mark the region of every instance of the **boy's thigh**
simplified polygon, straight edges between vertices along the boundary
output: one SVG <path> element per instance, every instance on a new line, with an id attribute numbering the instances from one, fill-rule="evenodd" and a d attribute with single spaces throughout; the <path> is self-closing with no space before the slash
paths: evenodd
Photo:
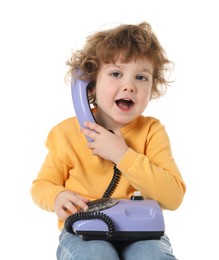
<path id="1" fill-rule="evenodd" d="M 159 240 L 143 240 L 134 242 L 129 244 L 130 245 L 125 246 L 121 252 L 121 258 L 127 260 L 132 260 L 136 259 L 141 260 L 145 259 L 150 260 L 176 260 L 176 259 L 172 252 L 172 248 L 169 240 L 167 236 L 165 235 Z"/>
<path id="2" fill-rule="evenodd" d="M 97 240 L 85 241 L 78 236 L 79 235 L 74 235 L 69 233 L 64 230 L 61 234 L 60 237 L 59 245 L 57 249 L 57 259 L 60 260 L 69 260 L 80 259 L 87 260 L 85 259 L 94 260 L 119 260 L 119 258 L 116 250 L 110 242 Z"/>

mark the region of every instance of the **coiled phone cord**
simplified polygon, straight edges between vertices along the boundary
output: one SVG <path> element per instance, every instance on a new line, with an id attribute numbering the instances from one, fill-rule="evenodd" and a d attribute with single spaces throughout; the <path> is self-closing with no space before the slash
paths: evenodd
<path id="1" fill-rule="evenodd" d="M 82 212 L 76 213 L 67 218 L 66 222 L 65 223 L 65 227 L 66 231 L 70 233 L 75 234 L 75 233 L 73 230 L 72 225 L 79 220 L 94 220 L 98 219 L 103 221 L 107 226 L 108 228 L 108 232 L 106 232 L 106 236 L 109 238 L 113 236 L 115 232 L 115 228 L 113 222 L 111 218 L 102 212 L 98 211 L 96 212 Z"/>
<path id="2" fill-rule="evenodd" d="M 114 173 L 111 181 L 108 187 L 103 195 L 103 198 L 110 198 L 117 186 L 120 180 L 121 174 L 120 170 L 115 166 L 117 165 L 114 165 Z"/>
<path id="3" fill-rule="evenodd" d="M 102 212 L 98 211 L 94 212 L 79 212 L 72 215 L 67 218 L 65 222 L 65 227 L 66 231 L 70 233 L 75 234 L 75 232 L 73 230 L 72 226 L 76 221 L 81 220 L 89 220 L 98 219 L 104 221 L 108 228 L 108 232 L 106 232 L 106 235 L 108 238 L 113 236 L 115 232 L 115 228 L 113 222 L 111 218 Z M 120 170 L 114 164 L 114 173 L 111 181 L 102 198 L 110 198 L 117 186 L 120 180 L 121 174 Z"/>

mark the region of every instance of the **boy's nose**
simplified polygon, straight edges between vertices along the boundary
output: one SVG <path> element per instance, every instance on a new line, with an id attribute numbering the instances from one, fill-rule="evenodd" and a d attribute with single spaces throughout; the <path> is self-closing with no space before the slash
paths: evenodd
<path id="1" fill-rule="evenodd" d="M 134 92 L 136 91 L 136 89 L 134 85 L 135 84 L 129 84 L 131 83 L 127 84 L 124 86 L 123 87 L 123 91 L 127 91 Z"/>

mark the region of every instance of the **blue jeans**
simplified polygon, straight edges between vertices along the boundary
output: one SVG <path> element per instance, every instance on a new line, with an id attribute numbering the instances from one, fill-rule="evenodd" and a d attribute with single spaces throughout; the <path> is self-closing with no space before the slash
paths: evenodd
<path id="1" fill-rule="evenodd" d="M 78 235 L 69 234 L 64 228 L 60 235 L 60 241 L 59 245 L 57 249 L 57 259 L 60 260 L 118 260 L 169 260 L 176 259 L 172 252 L 171 245 L 167 236 L 165 235 L 159 240 L 145 240 L 133 242 L 117 242 L 117 244 L 111 243 L 106 241 L 98 240 L 94 240 L 86 241 L 81 239 Z"/>

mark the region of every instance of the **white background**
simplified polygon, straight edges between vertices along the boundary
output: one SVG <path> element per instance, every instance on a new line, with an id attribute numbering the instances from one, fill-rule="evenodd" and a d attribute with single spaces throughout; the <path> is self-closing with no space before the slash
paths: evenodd
<path id="1" fill-rule="evenodd" d="M 80 48 L 88 35 L 107 26 L 122 23 L 137 23 L 145 20 L 150 23 L 171 60 L 176 64 L 173 76 L 176 80 L 165 96 L 149 105 L 144 114 L 156 116 L 165 125 L 171 140 L 174 155 L 187 186 L 187 192 L 180 208 L 172 212 L 165 212 L 166 231 L 170 238 L 176 256 L 181 260 L 197 260 L 215 259 L 219 257 L 218 250 L 218 181 L 216 177 L 218 173 L 218 96 L 218 66 L 219 54 L 218 25 L 219 21 L 216 1 L 194 1 L 154 0 L 112 1 L 88 0 L 73 1 L 67 0 L 19 0 L 3 0 L 0 4 L 0 104 L 1 126 L 0 130 L 1 174 L 0 194 L 1 254 L 6 259 L 56 260 L 55 254 L 59 232 L 57 227 L 55 214 L 43 211 L 33 203 L 30 194 L 31 182 L 36 176 L 46 153 L 44 142 L 50 129 L 61 120 L 74 115 L 69 86 L 63 81 L 67 69 L 65 63 L 74 48 Z"/>

